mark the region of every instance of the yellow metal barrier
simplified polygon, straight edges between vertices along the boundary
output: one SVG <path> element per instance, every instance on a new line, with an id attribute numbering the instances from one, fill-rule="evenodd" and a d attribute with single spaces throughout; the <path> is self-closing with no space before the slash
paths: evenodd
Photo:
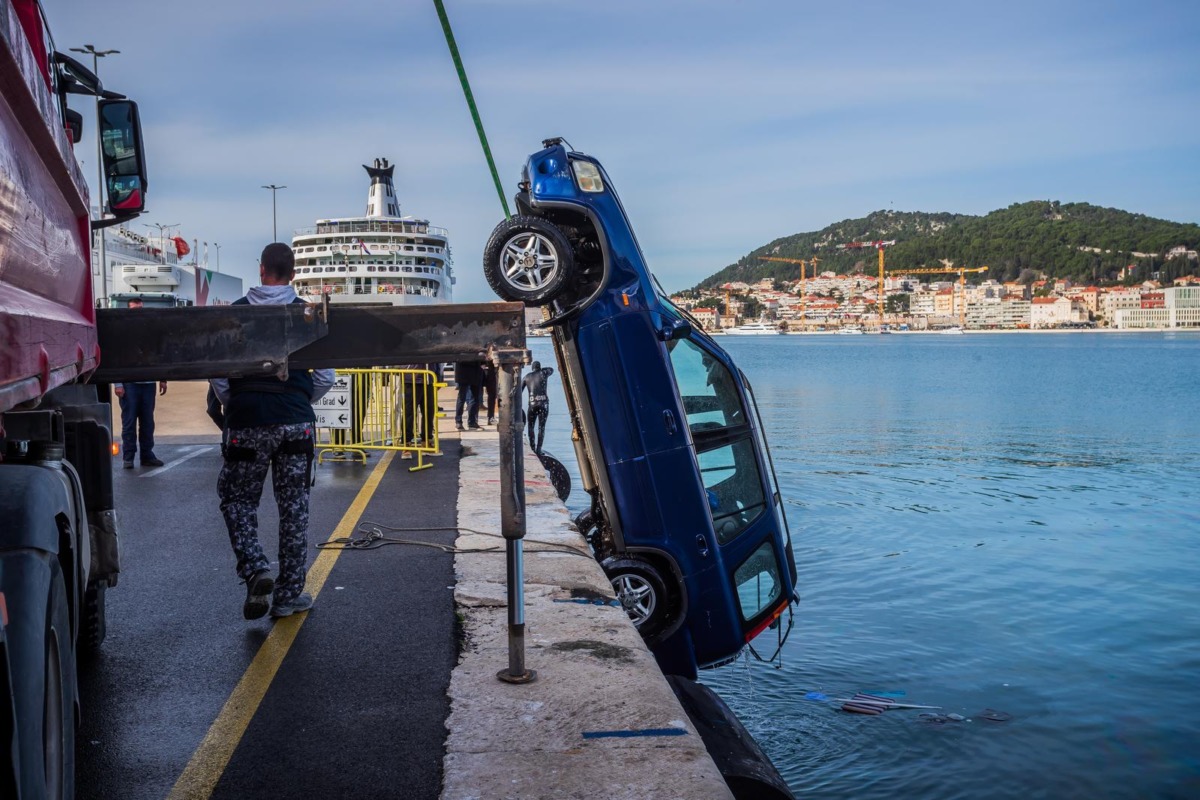
<path id="1" fill-rule="evenodd" d="M 400 450 L 404 459 L 415 453 L 418 462 L 409 471 L 425 469 L 433 465 L 424 460 L 426 455 L 441 455 L 437 420 L 445 415 L 437 407 L 437 391 L 446 386 L 433 371 L 426 369 L 373 369 L 338 369 L 334 387 L 315 405 L 318 463 L 328 460 L 366 460 L 368 451 Z"/>

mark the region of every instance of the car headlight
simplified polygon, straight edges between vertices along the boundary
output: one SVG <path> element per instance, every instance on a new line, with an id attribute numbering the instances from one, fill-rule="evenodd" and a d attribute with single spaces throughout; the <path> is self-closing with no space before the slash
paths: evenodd
<path id="1" fill-rule="evenodd" d="M 598 167 L 589 161 L 572 161 L 574 174 L 578 185 L 581 191 L 591 193 L 602 192 L 605 188 Z"/>

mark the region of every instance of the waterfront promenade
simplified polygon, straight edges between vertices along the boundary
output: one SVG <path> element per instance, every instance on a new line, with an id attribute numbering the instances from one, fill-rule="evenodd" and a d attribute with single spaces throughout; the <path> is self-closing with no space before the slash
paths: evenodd
<path id="1" fill-rule="evenodd" d="M 124 534 L 121 584 L 109 592 L 109 639 L 81 679 L 83 721 L 76 750 L 79 798 L 246 797 L 560 798 L 729 797 L 726 786 L 642 641 L 620 608 L 572 602 L 572 594 L 612 596 L 609 587 L 534 457 L 525 458 L 528 503 L 526 553 L 527 665 L 539 673 L 534 684 L 510 686 L 495 677 L 507 664 L 503 541 L 488 535 L 455 532 L 459 527 L 499 534 L 499 456 L 495 429 L 457 434 L 450 419 L 441 420 L 443 452 L 432 469 L 409 473 L 410 462 L 377 453 L 367 464 L 328 463 L 317 469 L 309 543 L 356 533 L 362 524 L 427 529 L 383 532 L 436 546 L 396 545 L 368 551 L 312 551 L 309 585 L 317 600 L 312 613 L 276 623 L 241 619 L 244 590 L 237 580 L 214 489 L 220 462 L 217 431 L 203 413 L 204 383 L 177 383 L 159 400 L 157 453 L 167 466 L 117 471 L 115 483 Z M 260 514 L 265 543 L 272 543 L 276 517 L 268 490 Z M 599 736 L 595 733 L 683 730 L 674 736 Z"/>

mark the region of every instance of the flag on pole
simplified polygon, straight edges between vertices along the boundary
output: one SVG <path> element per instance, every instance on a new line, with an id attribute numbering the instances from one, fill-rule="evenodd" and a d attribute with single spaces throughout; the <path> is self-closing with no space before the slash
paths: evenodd
<path id="1" fill-rule="evenodd" d="M 365 243 L 362 239 L 358 239 L 357 241 L 363 252 L 369 255 L 373 255 L 369 249 Z"/>

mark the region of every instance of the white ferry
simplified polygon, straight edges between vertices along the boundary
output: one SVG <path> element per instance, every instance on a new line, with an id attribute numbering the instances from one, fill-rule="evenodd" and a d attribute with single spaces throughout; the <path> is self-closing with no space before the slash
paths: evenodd
<path id="1" fill-rule="evenodd" d="M 95 286 L 107 285 L 110 294 L 102 304 L 111 307 L 126 307 L 130 300 L 139 299 L 148 307 L 173 307 L 217 305 L 228 305 L 242 296 L 242 278 L 209 268 L 207 242 L 203 249 L 203 260 L 198 260 L 190 245 L 181 237 L 150 237 L 139 235 L 123 225 L 101 230 L 104 241 L 104 269 L 108 274 L 108 280 L 100 281 L 100 247 L 93 248 L 93 271 L 97 278 Z M 184 263 L 182 259 L 191 253 L 191 263 Z"/>
<path id="2" fill-rule="evenodd" d="M 778 335 L 782 332 L 776 324 L 763 320 L 757 322 L 749 323 L 727 329 L 723 332 L 728 335 Z"/>
<path id="3" fill-rule="evenodd" d="M 395 305 L 452 303 L 453 272 L 447 230 L 431 226 L 428 221 L 408 216 L 401 217 L 393 182 L 394 167 L 385 159 L 376 159 L 373 166 L 363 165 L 371 179 L 366 216 L 317 220 L 315 227 L 297 230 L 291 243 L 297 265 L 293 286 L 300 297 L 315 298 L 327 295 L 332 303 L 379 303 Z"/>
<path id="4" fill-rule="evenodd" d="M 864 330 L 858 326 L 846 326 L 838 328 L 837 332 L 838 335 L 864 335 Z"/>

